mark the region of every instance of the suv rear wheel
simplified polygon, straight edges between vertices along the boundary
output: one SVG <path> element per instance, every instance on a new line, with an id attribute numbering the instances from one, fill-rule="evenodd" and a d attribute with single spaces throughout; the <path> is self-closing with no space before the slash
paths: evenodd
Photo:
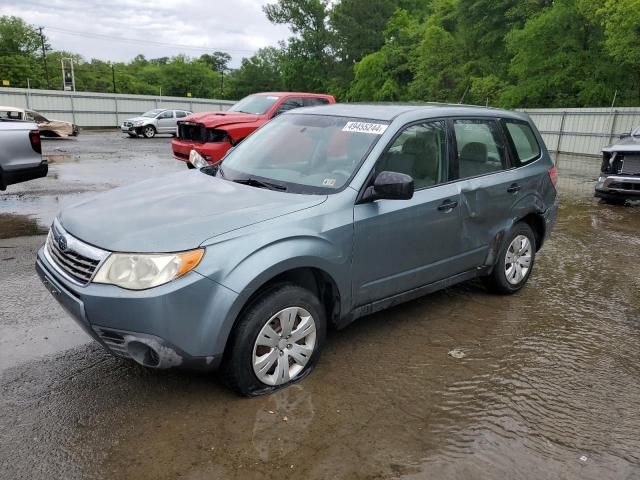
<path id="1" fill-rule="evenodd" d="M 531 273 L 534 264 L 536 249 L 535 236 L 530 226 L 523 222 L 518 222 L 506 236 L 502 247 L 498 255 L 498 260 L 491 274 L 484 278 L 486 286 L 494 292 L 504 294 L 511 294 L 520 290 L 526 283 Z"/>
<path id="2" fill-rule="evenodd" d="M 259 295 L 244 312 L 234 330 L 228 346 L 228 352 L 222 368 L 229 385 L 243 395 L 252 396 L 268 393 L 300 380 L 310 373 L 317 361 L 326 335 L 326 323 L 324 309 L 315 295 L 307 290 L 292 284 L 278 284 Z"/>

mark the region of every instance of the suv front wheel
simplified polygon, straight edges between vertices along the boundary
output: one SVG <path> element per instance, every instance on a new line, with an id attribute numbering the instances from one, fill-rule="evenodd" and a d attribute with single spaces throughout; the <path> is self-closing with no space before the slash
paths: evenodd
<path id="1" fill-rule="evenodd" d="M 143 127 L 142 132 L 145 138 L 153 138 L 156 134 L 156 130 L 154 126 L 152 125 L 147 125 Z"/>
<path id="2" fill-rule="evenodd" d="M 326 335 L 326 322 L 324 309 L 316 296 L 304 288 L 285 283 L 276 285 L 260 294 L 243 313 L 231 336 L 223 368 L 227 380 L 231 387 L 243 395 L 252 396 L 268 393 L 300 380 L 310 373 L 317 361 Z"/>
<path id="3" fill-rule="evenodd" d="M 502 247 L 498 255 L 498 260 L 491 274 L 484 278 L 486 286 L 494 292 L 504 294 L 511 294 L 518 291 L 526 284 L 534 265 L 536 249 L 535 236 L 530 226 L 523 222 L 518 222 L 506 236 Z"/>

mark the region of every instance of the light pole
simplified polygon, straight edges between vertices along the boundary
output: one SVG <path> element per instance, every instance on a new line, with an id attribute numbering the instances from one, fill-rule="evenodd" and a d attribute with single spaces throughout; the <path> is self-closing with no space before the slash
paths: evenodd
<path id="1" fill-rule="evenodd" d="M 47 62 L 46 57 L 46 52 L 44 38 L 42 31 L 43 31 L 43 27 L 39 27 L 39 33 L 41 41 L 42 52 L 42 56 L 44 67 L 47 85 L 47 88 L 50 89 L 50 82 L 49 78 Z"/>
<path id="2" fill-rule="evenodd" d="M 61 58 L 62 74 L 63 86 L 63 90 L 67 91 L 71 90 L 75 92 L 76 90 L 74 70 L 73 62 L 73 58 L 67 57 Z M 69 72 L 66 71 L 65 66 L 66 61 L 69 65 Z"/>

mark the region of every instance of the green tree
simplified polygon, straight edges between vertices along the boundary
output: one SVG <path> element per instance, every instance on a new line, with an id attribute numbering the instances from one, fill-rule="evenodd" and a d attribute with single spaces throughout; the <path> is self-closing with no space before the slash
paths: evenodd
<path id="1" fill-rule="evenodd" d="M 390 19 L 384 32 L 385 43 L 380 50 L 363 58 L 354 68 L 355 78 L 349 93 L 349 98 L 356 101 L 379 100 L 397 101 L 410 99 L 407 88 L 414 77 L 410 59 L 418 43 L 421 29 L 420 19 L 404 9 L 398 9 Z"/>
<path id="2" fill-rule="evenodd" d="M 384 31 L 389 19 L 397 7 L 397 0 L 342 0 L 333 7 L 330 13 L 330 20 L 331 26 L 335 32 L 335 47 L 342 60 L 352 64 L 359 61 L 365 56 L 378 50 L 384 45 Z"/>
<path id="3" fill-rule="evenodd" d="M 328 0 L 278 0 L 277 3 L 265 5 L 264 10 L 267 17 L 274 24 L 287 24 L 293 34 L 282 47 L 283 53 L 280 58 L 283 77 L 287 89 L 298 90 L 315 92 L 324 91 L 334 73 L 335 62 L 331 48 L 333 37 L 328 28 L 329 6 Z"/>
<path id="4" fill-rule="evenodd" d="M 227 52 L 216 51 L 211 54 L 205 54 L 201 55 L 200 60 L 208 65 L 213 71 L 220 72 L 225 72 L 229 70 L 228 65 L 232 58 Z"/>
<path id="5" fill-rule="evenodd" d="M 514 78 L 513 84 L 504 91 L 502 102 L 509 106 L 562 107 L 576 106 L 603 105 L 612 97 L 615 89 L 612 84 L 617 82 L 611 74 L 614 69 L 603 48 L 603 31 L 593 19 L 585 17 L 574 0 L 558 0 L 538 15 L 527 21 L 523 28 L 514 30 L 507 35 L 508 49 L 512 56 L 509 69 Z"/>
<path id="6" fill-rule="evenodd" d="M 249 94 L 261 91 L 280 91 L 285 89 L 281 68 L 281 59 L 282 53 L 279 49 L 272 47 L 268 47 L 259 50 L 253 57 L 243 59 L 239 68 L 231 72 L 227 78 L 226 82 L 225 96 L 234 99 L 239 99 Z"/>
<path id="7" fill-rule="evenodd" d="M 34 88 L 46 88 L 46 81 L 44 77 L 44 70 L 40 54 L 41 42 L 40 36 L 33 26 L 29 25 L 20 18 L 3 16 L 0 19 L 0 80 L 10 80 L 11 86 L 26 87 L 28 81 Z M 49 44 L 45 43 L 45 49 Z"/>
<path id="8" fill-rule="evenodd" d="M 467 86 L 466 79 L 463 69 L 464 63 L 460 60 L 464 58 L 462 45 L 452 33 L 437 25 L 430 25 L 424 30 L 414 63 L 415 77 L 410 86 L 410 94 L 412 98 L 426 101 L 449 102 L 459 102 Z"/>

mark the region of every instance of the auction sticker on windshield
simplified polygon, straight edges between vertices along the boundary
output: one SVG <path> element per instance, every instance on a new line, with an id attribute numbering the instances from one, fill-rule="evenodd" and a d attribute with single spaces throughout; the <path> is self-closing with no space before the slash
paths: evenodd
<path id="1" fill-rule="evenodd" d="M 342 129 L 343 132 L 370 133 L 368 134 L 382 135 L 387 128 L 389 126 L 385 124 L 370 123 L 364 122 L 348 122 Z"/>

